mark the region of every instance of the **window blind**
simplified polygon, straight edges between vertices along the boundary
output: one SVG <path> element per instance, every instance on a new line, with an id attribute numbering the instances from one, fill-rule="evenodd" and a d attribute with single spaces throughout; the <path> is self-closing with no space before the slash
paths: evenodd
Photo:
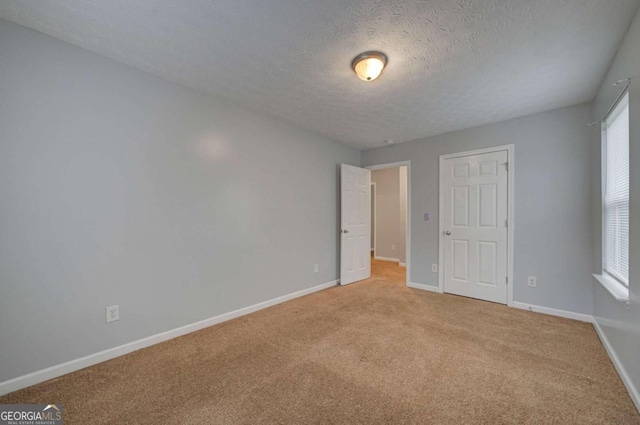
<path id="1" fill-rule="evenodd" d="M 605 148 L 606 160 L 605 164 L 604 204 L 603 208 L 604 220 L 604 257 L 603 266 L 605 272 L 627 286 L 629 281 L 629 113 L 628 94 L 626 94 L 605 121 Z"/>

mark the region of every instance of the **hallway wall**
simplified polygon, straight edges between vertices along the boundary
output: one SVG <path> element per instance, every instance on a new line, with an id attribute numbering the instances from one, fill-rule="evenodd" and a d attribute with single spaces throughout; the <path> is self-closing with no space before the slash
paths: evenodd
<path id="1" fill-rule="evenodd" d="M 406 168 L 396 167 L 392 168 L 371 171 L 371 180 L 376 183 L 376 248 L 375 255 L 379 258 L 393 259 L 402 263 L 406 263 L 406 187 L 407 183 Z M 401 193 L 404 188 L 404 195 Z"/>

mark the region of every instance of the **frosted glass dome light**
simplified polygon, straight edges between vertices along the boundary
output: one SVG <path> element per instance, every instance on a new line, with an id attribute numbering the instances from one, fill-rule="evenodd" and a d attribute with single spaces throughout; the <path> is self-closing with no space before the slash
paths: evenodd
<path id="1" fill-rule="evenodd" d="M 378 78 L 387 63 L 387 56 L 380 52 L 370 51 L 359 55 L 352 61 L 352 68 L 359 78 L 364 81 L 372 81 Z"/>

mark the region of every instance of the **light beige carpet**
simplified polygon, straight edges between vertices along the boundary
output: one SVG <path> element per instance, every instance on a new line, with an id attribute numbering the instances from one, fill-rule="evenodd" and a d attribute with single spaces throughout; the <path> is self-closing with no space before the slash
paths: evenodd
<path id="1" fill-rule="evenodd" d="M 401 282 L 405 272 L 394 264 L 376 262 L 372 279 L 364 282 L 332 288 L 106 362 L 0 398 L 0 403 L 64 403 L 66 424 L 377 424 L 640 424 L 640 418 L 590 324 L 521 311 L 494 304 L 406 288 Z"/>

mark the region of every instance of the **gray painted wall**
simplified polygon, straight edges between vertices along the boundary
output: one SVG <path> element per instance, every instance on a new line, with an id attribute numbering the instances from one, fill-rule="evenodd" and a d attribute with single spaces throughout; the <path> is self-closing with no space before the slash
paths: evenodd
<path id="1" fill-rule="evenodd" d="M 437 286 L 437 274 L 431 272 L 431 264 L 438 264 L 438 171 L 440 155 L 506 144 L 515 144 L 515 225 L 514 300 L 535 305 L 582 313 L 591 314 L 593 306 L 590 269 L 591 244 L 590 233 L 590 131 L 587 125 L 592 115 L 591 104 L 584 104 L 447 134 L 413 142 L 399 144 L 363 152 L 363 166 L 411 160 L 411 280 L 415 283 Z M 538 276 L 537 288 L 527 286 L 527 276 Z M 430 221 L 424 221 L 422 213 L 431 213 Z"/>
<path id="2" fill-rule="evenodd" d="M 593 120 L 600 120 L 620 93 L 621 87 L 612 85 L 613 82 L 629 77 L 635 77 L 630 86 L 630 220 L 630 290 L 631 310 L 627 311 L 623 305 L 615 300 L 596 280 L 592 278 L 594 295 L 594 313 L 595 319 L 612 347 L 634 386 L 637 395 L 640 388 L 640 304 L 640 167 L 640 88 L 640 23 L 640 12 L 635 18 L 604 80 L 594 103 L 594 111 Z M 600 130 L 598 126 L 593 126 L 592 160 L 592 203 L 593 273 L 602 273 L 601 248 L 601 153 Z"/>
<path id="3" fill-rule="evenodd" d="M 337 163 L 360 164 L 358 151 L 252 113 L 223 103 L 28 29 L 0 20 L 0 339 L 0 383 L 5 380 L 213 316 L 337 279 L 338 194 Z M 120 321 L 105 325 L 105 306 L 120 304 Z M 312 273 L 317 262 L 320 272 Z"/>

